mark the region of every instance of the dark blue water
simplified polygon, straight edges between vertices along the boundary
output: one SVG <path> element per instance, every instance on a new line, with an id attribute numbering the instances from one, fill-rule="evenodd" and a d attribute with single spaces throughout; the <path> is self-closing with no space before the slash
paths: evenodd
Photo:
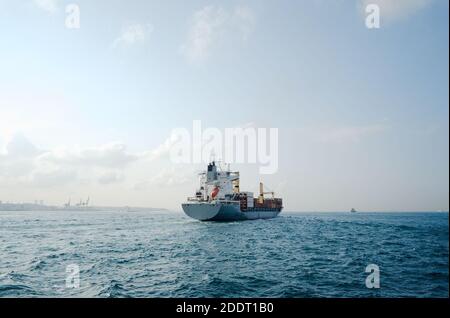
<path id="1" fill-rule="evenodd" d="M 447 213 L 282 213 L 277 219 L 226 223 L 201 223 L 174 212 L 0 212 L 0 297 L 252 297 L 449 297 L 448 263 L 449 259 L 449 230 Z M 367 264 L 377 264 L 380 269 L 380 289 L 368 289 L 365 284 Z M 66 288 L 66 265 L 77 264 L 80 270 L 80 288 Z"/>

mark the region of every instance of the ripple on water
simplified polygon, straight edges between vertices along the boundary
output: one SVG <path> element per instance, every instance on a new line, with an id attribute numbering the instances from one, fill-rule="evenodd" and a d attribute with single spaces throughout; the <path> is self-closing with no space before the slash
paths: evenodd
<path id="1" fill-rule="evenodd" d="M 37 212 L 32 214 L 19 212 L 0 215 L 3 227 L 0 233 L 0 242 L 5 248 L 0 251 L 0 291 L 0 297 L 37 297 L 46 296 L 69 297 L 85 296 L 90 297 L 335 297 L 448 297 L 448 213 L 428 214 L 422 213 L 404 214 L 294 213 L 284 213 L 277 219 L 245 222 L 201 223 L 175 213 L 136 212 L 66 213 Z M 365 288 L 365 267 L 371 263 L 379 264 L 381 270 L 382 288 L 376 291 Z M 80 269 L 80 289 L 65 289 L 66 269 L 67 264 L 78 264 Z"/>

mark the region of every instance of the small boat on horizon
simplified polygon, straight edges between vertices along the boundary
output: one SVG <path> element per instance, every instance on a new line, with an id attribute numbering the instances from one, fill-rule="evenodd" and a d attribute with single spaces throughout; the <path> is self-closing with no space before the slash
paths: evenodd
<path id="1" fill-rule="evenodd" d="M 352 213 L 356 213 L 357 212 L 353 207 L 350 212 Z"/>

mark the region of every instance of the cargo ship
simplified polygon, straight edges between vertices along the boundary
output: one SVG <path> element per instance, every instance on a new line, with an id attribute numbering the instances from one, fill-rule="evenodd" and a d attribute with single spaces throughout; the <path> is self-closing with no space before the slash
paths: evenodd
<path id="1" fill-rule="evenodd" d="M 273 191 L 268 192 L 264 192 L 264 185 L 260 182 L 260 191 L 259 196 L 255 198 L 253 192 L 244 192 L 240 191 L 239 181 L 240 179 L 239 172 L 230 172 L 229 165 L 227 170 L 222 169 L 213 161 L 207 165 L 207 170 L 199 174 L 200 180 L 200 185 L 194 196 L 187 198 L 187 202 L 182 204 L 183 211 L 190 217 L 202 221 L 235 221 L 244 220 L 267 219 L 277 217 L 283 208 L 281 197 L 276 199 Z M 264 195 L 270 195 L 269 199 Z"/>

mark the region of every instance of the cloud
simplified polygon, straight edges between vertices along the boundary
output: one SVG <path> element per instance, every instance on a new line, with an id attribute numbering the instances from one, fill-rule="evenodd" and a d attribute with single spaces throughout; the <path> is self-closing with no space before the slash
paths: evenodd
<path id="1" fill-rule="evenodd" d="M 15 178 L 26 176 L 34 169 L 35 165 L 34 159 L 41 153 L 23 134 L 16 134 L 6 143 L 4 151 L 0 152 L 0 176 Z"/>
<path id="2" fill-rule="evenodd" d="M 34 172 L 31 176 L 30 183 L 36 186 L 41 187 L 54 187 L 63 186 L 72 182 L 76 181 L 78 176 L 77 171 L 73 169 L 53 168 L 49 170 L 38 170 Z"/>
<path id="3" fill-rule="evenodd" d="M 256 23 L 256 19 L 254 14 L 252 10 L 250 8 L 242 6 L 237 6 L 234 11 L 234 15 L 232 16 L 233 22 L 239 29 L 242 36 L 245 41 L 249 36 L 250 36 L 254 29 Z"/>
<path id="4" fill-rule="evenodd" d="M 178 135 L 172 132 L 170 136 L 162 143 L 154 149 L 143 153 L 142 156 L 150 160 L 154 160 L 159 159 L 165 157 L 169 155 L 172 147 L 177 141 L 178 143 Z"/>
<path id="5" fill-rule="evenodd" d="M 19 178 L 28 176 L 30 172 L 32 172 L 34 168 L 34 161 L 31 159 L 18 159 L 12 160 L 5 156 L 0 156 L 0 177 L 13 178 Z"/>
<path id="6" fill-rule="evenodd" d="M 231 13 L 223 8 L 210 5 L 203 8 L 195 13 L 191 19 L 186 42 L 182 47 L 182 51 L 190 61 L 198 61 L 207 58 L 214 46 L 222 40 L 225 36 L 232 35 L 240 35 L 244 40 L 248 38 L 254 29 L 255 21 L 255 16 L 250 8 L 241 6 L 236 7 Z"/>
<path id="7" fill-rule="evenodd" d="M 134 187 L 135 190 L 144 190 L 149 189 L 154 186 L 163 187 L 167 187 L 181 185 L 185 184 L 192 181 L 193 170 L 186 167 L 181 168 L 181 167 L 176 168 L 174 167 L 168 167 L 163 169 L 155 175 L 147 180 L 142 180 L 136 183 Z"/>
<path id="8" fill-rule="evenodd" d="M 53 14 L 57 12 L 58 10 L 58 0 L 33 0 L 33 3 L 39 8 L 49 13 Z"/>
<path id="9" fill-rule="evenodd" d="M 131 46 L 137 44 L 142 44 L 146 42 L 154 29 L 151 24 L 142 24 L 134 23 L 123 27 L 119 35 L 113 42 L 113 48 L 122 47 L 126 47 Z"/>
<path id="10" fill-rule="evenodd" d="M 188 176 L 192 174 L 184 170 L 176 169 L 172 167 L 173 168 L 166 169 L 162 171 L 154 177 L 151 181 L 153 183 L 159 185 L 168 186 L 179 185 L 187 183 L 190 179 Z"/>
<path id="11" fill-rule="evenodd" d="M 176 140 L 176 136 L 172 135 L 160 145 L 154 149 L 143 152 L 132 153 L 128 151 L 125 144 L 118 142 L 114 142 L 92 147 L 69 147 L 44 150 L 36 146 L 24 134 L 14 134 L 10 140 L 5 142 L 4 149 L 0 151 L 0 183 L 4 186 L 11 188 L 15 186 L 21 187 L 28 186 L 38 188 L 55 188 L 69 186 L 103 186 L 127 181 L 138 190 L 156 186 L 172 186 L 186 183 L 191 178 L 193 173 L 189 167 L 173 167 L 169 160 L 165 160 L 165 156 L 169 154 L 171 147 Z"/>
<path id="12" fill-rule="evenodd" d="M 98 182 L 101 184 L 107 185 L 108 184 L 116 183 L 124 181 L 125 178 L 123 174 L 115 171 L 111 171 L 104 173 L 98 178 Z"/>
<path id="13" fill-rule="evenodd" d="M 72 148 L 45 150 L 40 149 L 33 144 L 28 138 L 21 134 L 16 134 L 7 142 L 2 152 L 0 152 L 0 177 L 4 180 L 8 179 L 9 183 L 17 183 L 28 184 L 41 187 L 56 186 L 61 186 L 69 183 L 73 181 L 82 182 L 88 182 L 96 179 L 100 184 L 108 184 L 116 182 L 120 182 L 124 180 L 123 170 L 130 164 L 141 158 L 143 154 L 133 154 L 128 152 L 125 145 L 121 143 L 110 143 L 96 147 L 84 148 Z"/>
<path id="14" fill-rule="evenodd" d="M 217 8 L 213 6 L 207 6 L 194 14 L 188 36 L 187 44 L 184 48 L 185 53 L 190 60 L 197 60 L 205 58 L 208 54 L 211 47 L 218 38 L 223 30 L 223 27 L 227 18 L 227 13 L 221 8 Z"/>
<path id="15" fill-rule="evenodd" d="M 117 142 L 115 143 L 109 143 L 101 146 L 81 149 L 60 149 L 47 152 L 43 154 L 39 157 L 40 160 L 52 162 L 58 164 L 62 164 L 76 166 L 91 166 L 111 168 L 122 168 L 128 164 L 138 159 L 139 155 L 128 153 L 126 150 L 126 145 Z"/>
<path id="16" fill-rule="evenodd" d="M 11 157 L 17 159 L 17 158 L 32 157 L 38 154 L 39 151 L 23 134 L 17 133 L 10 139 L 5 148 L 6 154 Z"/>
<path id="17" fill-rule="evenodd" d="M 365 17 L 365 9 L 367 5 L 371 4 L 375 4 L 379 6 L 380 10 L 380 16 L 381 20 L 390 23 L 398 21 L 408 17 L 423 9 L 429 5 L 433 0 L 358 0 L 358 5 L 359 9 Z"/>

